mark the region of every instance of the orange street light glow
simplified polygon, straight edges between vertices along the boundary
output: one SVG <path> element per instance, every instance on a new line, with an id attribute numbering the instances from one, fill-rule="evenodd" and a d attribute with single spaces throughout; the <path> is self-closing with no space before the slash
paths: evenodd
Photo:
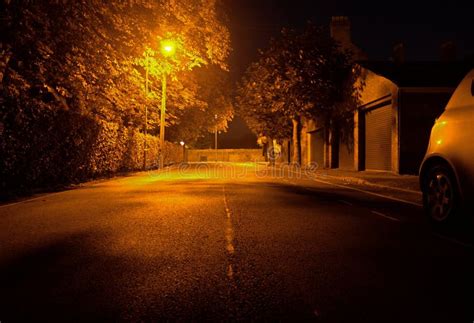
<path id="1" fill-rule="evenodd" d="M 161 51 L 164 56 L 173 56 L 176 50 L 176 42 L 170 39 L 166 39 L 161 41 Z"/>

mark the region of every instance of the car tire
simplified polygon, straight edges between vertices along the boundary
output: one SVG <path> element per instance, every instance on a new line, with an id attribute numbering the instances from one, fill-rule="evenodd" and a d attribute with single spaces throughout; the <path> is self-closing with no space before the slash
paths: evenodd
<path id="1" fill-rule="evenodd" d="M 440 228 L 446 228 L 459 220 L 459 207 L 460 197 L 455 176 L 450 168 L 444 165 L 434 165 L 428 170 L 424 181 L 423 190 L 423 205 L 429 222 L 434 226 Z"/>

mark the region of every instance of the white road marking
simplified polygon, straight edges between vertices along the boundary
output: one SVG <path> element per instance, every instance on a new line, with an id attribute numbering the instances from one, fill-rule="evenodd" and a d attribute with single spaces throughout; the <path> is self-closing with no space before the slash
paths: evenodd
<path id="1" fill-rule="evenodd" d="M 390 196 L 385 195 L 364 190 L 356 188 L 349 186 L 337 184 L 325 181 L 319 179 L 311 178 L 307 176 L 306 176 L 308 179 L 325 184 L 356 191 L 375 196 L 400 202 L 407 204 L 413 205 L 419 207 L 423 207 L 423 205 L 422 204 L 397 198 Z M 297 172 L 291 171 L 292 172 L 296 174 L 298 174 Z"/>
<path id="2" fill-rule="evenodd" d="M 320 311 L 319 313 L 318 309 L 314 309 L 313 314 L 317 317 L 321 316 L 320 315 Z"/>
<path id="3" fill-rule="evenodd" d="M 400 222 L 400 219 L 392 217 L 389 216 L 379 212 L 375 211 L 371 211 L 371 213 L 375 214 L 388 219 L 393 221 Z"/>
<path id="4" fill-rule="evenodd" d="M 338 200 L 338 202 L 351 206 L 353 206 L 353 204 L 347 201 L 343 200 Z"/>
<path id="5" fill-rule="evenodd" d="M 232 214 L 228 205 L 225 187 L 225 185 L 223 185 L 223 190 L 224 202 L 226 217 L 226 226 L 225 230 L 226 246 L 226 250 L 229 256 L 233 255 L 235 251 L 235 248 L 233 243 L 234 235 L 231 216 Z M 227 269 L 227 275 L 229 279 L 233 279 L 234 272 L 233 270 L 232 261 L 230 257 L 229 262 Z"/>
<path id="6" fill-rule="evenodd" d="M 434 236 L 445 241 L 455 244 L 460 245 L 467 248 L 474 248 L 474 245 L 460 241 L 456 239 L 448 237 L 435 233 L 433 233 L 433 237 Z"/>
<path id="7" fill-rule="evenodd" d="M 233 269 L 232 264 L 230 264 L 228 265 L 227 274 L 228 278 L 231 279 L 233 278 Z"/>
<path id="8" fill-rule="evenodd" d="M 419 191 L 414 190 L 384 185 L 380 184 L 376 184 L 363 180 L 361 181 L 363 181 L 362 185 L 377 187 L 381 188 L 394 190 L 404 192 L 421 195 L 423 194 Z M 333 176 L 325 174 L 324 177 L 335 179 L 337 180 L 338 179 L 340 180 L 342 178 L 335 176 Z M 350 181 L 345 182 L 348 184 L 349 184 L 353 183 Z M 357 182 L 354 184 L 358 184 Z M 360 181 L 359 184 L 361 184 Z"/>
<path id="9" fill-rule="evenodd" d="M 375 211 L 371 211 L 372 213 L 396 222 L 401 222 L 401 220 L 397 218 L 391 217 L 382 213 Z M 310 191 L 314 191 L 311 187 L 299 186 L 298 184 L 292 183 L 290 181 L 290 184 L 294 185 Z M 348 205 L 353 206 L 353 204 L 349 202 L 342 200 L 338 200 L 338 202 L 343 203 Z M 330 184 L 332 184 L 331 182 Z"/>

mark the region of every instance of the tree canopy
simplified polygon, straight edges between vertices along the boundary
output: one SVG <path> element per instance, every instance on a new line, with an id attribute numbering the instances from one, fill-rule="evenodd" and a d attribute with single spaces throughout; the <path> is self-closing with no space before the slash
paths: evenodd
<path id="1" fill-rule="evenodd" d="M 254 132 L 258 135 L 270 136 L 275 139 L 290 138 L 292 132 L 291 128 L 292 122 L 294 128 L 300 126 L 301 117 L 316 119 L 324 122 L 328 120 L 345 118 L 354 106 L 351 101 L 355 100 L 357 96 L 352 79 L 351 53 L 344 51 L 330 36 L 328 31 L 309 23 L 302 32 L 288 29 L 283 29 L 279 37 L 271 41 L 268 48 L 260 52 L 258 60 L 250 65 L 238 86 L 236 98 L 236 107 Z M 298 129 L 293 129 L 293 135 L 297 133 Z M 294 146 L 297 147 L 300 143 L 296 142 Z"/>
<path id="2" fill-rule="evenodd" d="M 69 0 L 19 1 L 1 0 L 2 4 L 1 22 L 2 36 L 0 47 L 0 174 L 2 180 L 14 172 L 16 177 L 11 182 L 20 181 L 21 174 L 29 172 L 33 164 L 36 173 L 49 174 L 48 168 L 57 168 L 57 173 L 66 174 L 73 168 L 87 168 L 85 161 L 100 155 L 102 159 L 113 158 L 108 152 L 116 150 L 112 137 L 120 138 L 120 151 L 145 149 L 141 147 L 129 148 L 124 136 L 137 137 L 145 127 L 144 109 L 148 107 L 148 133 L 153 135 L 159 132 L 159 104 L 161 92 L 161 82 L 158 74 L 150 74 L 150 97 L 145 95 L 145 68 L 139 61 L 147 50 L 159 65 L 165 61 L 158 54 L 160 40 L 172 36 L 180 44 L 175 58 L 167 61 L 177 68 L 168 71 L 169 75 L 166 126 L 173 128 L 166 140 L 179 141 L 188 133 L 200 133 L 210 128 L 208 115 L 220 114 L 220 126 L 225 127 L 234 112 L 224 85 L 230 46 L 230 36 L 217 0 Z M 201 83 L 203 76 L 223 81 L 213 86 L 221 88 L 210 96 L 211 86 Z M 49 155 L 57 155 L 57 166 L 52 162 Z M 78 162 L 73 162 L 68 150 L 74 153 Z M 109 139 L 101 134 L 108 131 Z M 189 115 L 195 122 L 189 122 Z"/>
<path id="3" fill-rule="evenodd" d="M 180 45 L 179 60 L 184 61 L 184 50 L 199 58 L 199 65 L 215 65 L 219 67 L 215 72 L 227 68 L 226 62 L 230 49 L 229 32 L 219 19 L 215 0 L 197 0 L 193 1 L 175 0 L 154 1 L 150 0 L 121 1 L 77 0 L 48 0 L 40 2 L 30 1 L 4 1 L 6 9 L 2 18 L 4 37 L 1 46 L 2 61 L 6 62 L 2 71 L 2 84 L 8 98 L 15 100 L 26 100 L 38 107 L 74 109 L 82 113 L 91 113 L 101 118 L 139 127 L 143 123 L 142 110 L 145 103 L 143 70 L 135 63 L 145 50 L 158 49 L 159 40 L 170 35 L 176 35 Z M 176 119 L 174 108 L 179 110 L 194 105 L 205 104 L 197 91 L 198 85 L 192 83 L 195 79 L 190 74 L 190 69 L 182 69 L 176 72 L 181 74 L 169 88 L 170 119 Z M 161 86 L 157 80 L 151 85 L 156 89 Z"/>

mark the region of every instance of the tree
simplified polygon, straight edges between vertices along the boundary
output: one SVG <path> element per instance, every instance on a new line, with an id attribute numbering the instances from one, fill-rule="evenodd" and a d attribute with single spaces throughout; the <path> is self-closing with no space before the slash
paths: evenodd
<path id="1" fill-rule="evenodd" d="M 262 57 L 259 61 L 251 64 L 237 88 L 236 101 L 236 108 L 247 123 L 250 129 L 258 136 L 265 136 L 279 140 L 288 138 L 291 133 L 291 123 L 285 115 L 275 112 L 280 110 L 281 98 L 277 88 L 279 85 L 274 83 L 274 66 L 267 60 Z"/>
<path id="2" fill-rule="evenodd" d="M 300 135 L 302 117 L 317 119 L 326 124 L 333 120 L 347 115 L 347 111 L 353 108 L 352 104 L 347 104 L 349 98 L 354 97 L 353 82 L 347 80 L 351 72 L 350 53 L 343 51 L 324 28 L 308 24 L 302 33 L 295 30 L 283 29 L 279 38 L 271 41 L 269 46 L 265 51 L 261 51 L 259 59 L 249 67 L 239 86 L 236 105 L 254 130 L 266 131 L 277 137 L 289 136 L 287 128 L 288 122 L 292 123 L 293 150 L 293 160 L 301 164 L 301 152 Z"/>
<path id="3" fill-rule="evenodd" d="M 81 0 L 3 1 L 1 26 L 2 38 L 0 49 L 1 91 L 0 121 L 2 132 L 0 143 L 1 166 L 0 175 L 2 179 L 11 177 L 10 183 L 20 182 L 35 168 L 35 172 L 47 179 L 48 168 L 70 174 L 75 168 L 87 169 L 72 162 L 60 162 L 61 158 L 69 158 L 65 152 L 72 149 L 77 152 L 77 159 L 85 162 L 99 145 L 92 145 L 92 138 L 97 137 L 97 126 L 76 126 L 87 119 L 93 124 L 111 123 L 118 126 L 109 129 L 128 129 L 130 133 L 144 129 L 144 107 L 151 102 L 143 95 L 144 77 L 143 69 L 137 66 L 136 58 L 141 56 L 145 48 L 154 48 L 161 37 L 166 37 L 168 32 L 179 35 L 186 47 L 207 63 L 227 69 L 226 61 L 230 50 L 229 32 L 222 22 L 215 0 L 121 0 L 117 1 Z M 192 71 L 184 70 L 177 73 L 177 80 L 169 90 L 171 113 L 169 122 L 178 124 L 181 110 L 194 106 L 206 106 L 197 95 L 198 85 Z M 58 157 L 56 168 L 51 160 L 52 149 Z M 63 122 L 64 131 L 55 125 L 64 117 L 69 122 Z M 156 83 L 152 85 L 156 91 L 160 85 Z M 30 165 L 40 165 L 44 162 L 45 168 Z M 79 145 L 87 148 L 78 149 Z M 156 122 L 151 127 L 158 126 Z"/>
<path id="4" fill-rule="evenodd" d="M 171 140 L 176 141 L 184 140 L 188 145 L 193 146 L 204 137 L 211 132 L 213 133 L 216 129 L 219 131 L 226 131 L 228 124 L 232 119 L 234 110 L 231 98 L 231 86 L 228 73 L 224 71 L 216 65 L 212 64 L 196 69 L 194 74 L 195 82 L 198 86 L 196 90 L 197 104 L 189 106 L 188 108 L 179 110 L 175 123 L 170 126 L 169 133 Z"/>

